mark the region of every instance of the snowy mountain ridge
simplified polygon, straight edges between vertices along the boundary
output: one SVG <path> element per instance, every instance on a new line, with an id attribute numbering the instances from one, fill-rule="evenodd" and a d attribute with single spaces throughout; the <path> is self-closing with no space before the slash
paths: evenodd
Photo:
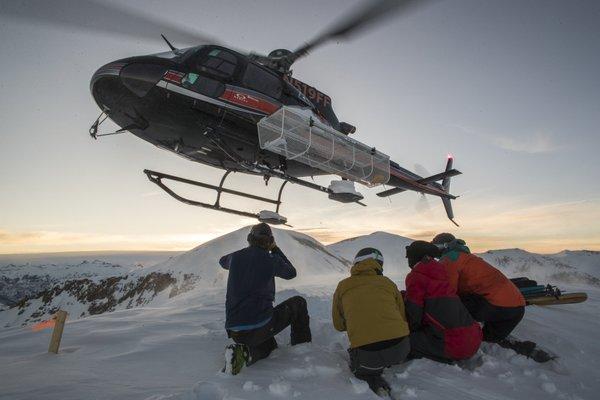
<path id="1" fill-rule="evenodd" d="M 600 252 L 587 250 L 564 250 L 555 254 L 542 254 L 532 253 L 515 247 L 514 249 L 491 250 L 478 255 L 510 277 L 526 276 L 540 281 L 540 284 L 550 283 L 559 284 L 575 284 L 590 285 L 600 287 Z M 405 257 L 405 247 L 411 243 L 413 239 L 385 232 L 374 232 L 374 233 L 345 240 L 329 245 L 328 248 L 342 257 L 352 260 L 354 256 L 362 247 L 374 247 L 382 251 L 384 258 L 384 270 L 386 274 L 405 276 L 409 271 L 407 261 Z"/>
<path id="2" fill-rule="evenodd" d="M 238 376 L 220 374 L 225 346 L 230 343 L 224 330 L 226 272 L 218 267 L 218 257 L 245 246 L 248 228 L 243 228 L 156 265 L 130 270 L 123 276 L 68 280 L 29 300 L 30 305 L 0 311 L 0 398 L 62 400 L 89 398 L 143 400 L 258 400 L 284 398 L 298 399 L 371 400 L 377 399 L 364 382 L 354 379 L 348 367 L 348 340 L 345 333 L 336 331 L 331 323 L 331 299 L 337 283 L 348 274 L 349 260 L 361 248 L 370 245 L 381 249 L 386 260 L 384 270 L 401 289 L 405 272 L 404 247 L 411 239 L 379 232 L 325 247 L 308 236 L 287 230 L 274 229 L 277 242 L 298 269 L 298 277 L 290 281 L 277 280 L 276 304 L 296 294 L 307 299 L 313 343 L 290 347 L 288 328 L 276 336 L 279 346 L 270 357 L 242 370 Z M 600 349 L 595 341 L 599 329 L 600 288 L 584 279 L 574 285 L 566 282 L 578 273 L 598 278 L 597 257 L 594 253 L 562 252 L 556 255 L 538 255 L 515 249 L 486 252 L 482 254 L 508 274 L 535 275 L 541 278 L 553 276 L 567 290 L 584 289 L 590 297 L 586 303 L 545 307 L 527 306 L 525 317 L 514 332 L 517 337 L 534 341 L 558 354 L 559 360 L 540 364 L 494 344 L 484 344 L 473 358 L 457 365 L 446 365 L 423 359 L 410 361 L 386 370 L 385 375 L 395 395 L 401 398 L 442 399 L 494 399 L 503 400 L 594 399 L 600 389 L 597 373 L 600 368 Z M 54 307 L 65 308 L 69 313 L 59 356 L 46 354 L 51 331 L 34 332 L 22 326 L 47 317 Z M 576 263 L 585 258 L 580 268 Z"/>
<path id="3" fill-rule="evenodd" d="M 506 250 L 491 250 L 478 255 L 501 270 L 509 277 L 526 276 L 537 281 L 541 284 L 549 283 L 580 284 L 600 287 L 600 252 L 578 251 L 564 251 L 556 254 L 544 255 L 532 253 L 519 249 L 510 249 Z"/>
<path id="4" fill-rule="evenodd" d="M 95 262 L 84 261 L 77 265 L 19 266 L 11 265 L 3 267 L 0 271 L 7 271 L 0 279 L 0 296 L 5 297 L 5 303 L 14 307 L 0 312 L 0 327 L 28 325 L 47 318 L 59 309 L 64 309 L 74 318 L 145 305 L 159 305 L 171 298 L 192 290 L 202 290 L 223 289 L 226 284 L 227 271 L 220 268 L 218 261 L 222 256 L 247 246 L 246 238 L 250 227 L 246 227 L 200 245 L 193 249 L 152 266 L 144 267 L 123 267 L 99 261 Z M 349 262 L 335 254 L 310 236 L 288 230 L 273 229 L 277 242 L 298 270 L 298 276 L 293 285 L 301 281 L 308 283 L 317 281 L 326 275 L 342 275 L 349 269 Z M 22 291 L 16 289 L 26 285 Z"/>
<path id="5" fill-rule="evenodd" d="M 0 267 L 0 302 L 13 307 L 0 312 L 0 327 L 27 325 L 47 318 L 58 309 L 66 309 L 75 318 L 146 305 L 160 305 L 172 298 L 193 290 L 218 290 L 225 288 L 227 272 L 218 266 L 219 257 L 246 246 L 248 226 L 200 245 L 189 251 L 169 258 L 154 265 L 143 267 L 132 264 L 121 266 L 98 260 L 83 260 L 76 264 L 22 265 L 9 264 Z M 298 270 L 298 278 L 291 282 L 281 282 L 280 288 L 291 288 L 301 284 L 315 283 L 330 275 L 338 277 L 346 275 L 356 252 L 365 247 L 377 247 L 384 255 L 384 272 L 401 284 L 409 270 L 405 256 L 405 246 L 411 243 L 412 239 L 385 232 L 376 232 L 325 246 L 310 236 L 290 230 L 273 229 L 276 241 Z M 540 284 L 600 286 L 600 252 L 588 251 L 565 251 L 550 255 L 537 254 L 518 249 L 490 250 L 479 255 L 511 277 L 526 276 L 538 280 Z"/>
<path id="6" fill-rule="evenodd" d="M 98 280 L 110 277 L 126 275 L 131 268 L 95 259 L 91 261 L 84 260 L 73 264 L 57 264 L 53 263 L 45 264 L 9 264 L 0 266 L 0 304 L 13 305 L 24 298 L 29 297 L 69 280 L 78 279 L 85 279 Z"/>

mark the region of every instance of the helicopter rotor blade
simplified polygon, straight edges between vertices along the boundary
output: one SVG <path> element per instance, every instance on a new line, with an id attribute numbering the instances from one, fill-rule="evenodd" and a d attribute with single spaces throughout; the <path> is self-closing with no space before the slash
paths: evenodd
<path id="1" fill-rule="evenodd" d="M 400 12 L 406 12 L 412 10 L 415 6 L 422 5 L 429 2 L 431 0 L 374 0 L 363 4 L 335 23 L 323 33 L 294 51 L 282 59 L 290 67 L 297 59 L 306 55 L 315 48 L 324 43 L 330 40 L 337 39 L 346 39 L 359 32 L 375 24 Z"/>
<path id="2" fill-rule="evenodd" d="M 415 204 L 415 210 L 416 210 L 418 214 L 425 214 L 431 211 L 431 206 L 425 194 L 424 193 L 420 193 L 418 198 Z"/>
<path id="3" fill-rule="evenodd" d="M 209 36 L 160 19 L 151 15 L 140 13 L 133 9 L 113 3 L 90 0 L 79 0 L 75 1 L 65 0 L 29 0 L 25 1 L 0 1 L 0 18 L 14 19 L 41 24 L 67 28 L 74 28 L 82 30 L 109 33 L 139 39 L 145 39 L 162 40 L 160 35 L 164 34 L 175 42 L 190 44 L 219 43 L 215 39 Z"/>
<path id="4" fill-rule="evenodd" d="M 432 175 L 424 166 L 418 163 L 415 163 L 414 166 L 414 172 L 424 178 Z"/>

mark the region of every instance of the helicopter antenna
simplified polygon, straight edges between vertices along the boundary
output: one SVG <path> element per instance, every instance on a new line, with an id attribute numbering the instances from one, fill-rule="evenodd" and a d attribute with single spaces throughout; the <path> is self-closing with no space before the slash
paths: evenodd
<path id="1" fill-rule="evenodd" d="M 164 34 L 161 34 L 161 36 L 173 52 L 176 52 L 180 49 L 178 49 L 171 44 L 165 36 Z"/>

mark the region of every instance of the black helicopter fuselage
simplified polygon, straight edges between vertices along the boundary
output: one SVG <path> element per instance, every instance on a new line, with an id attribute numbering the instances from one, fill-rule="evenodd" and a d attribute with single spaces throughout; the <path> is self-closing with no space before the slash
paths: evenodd
<path id="1" fill-rule="evenodd" d="M 315 88 L 260 63 L 260 57 L 248 56 L 220 46 L 207 45 L 181 50 L 117 60 L 102 67 L 92 76 L 91 89 L 93 97 L 104 113 L 124 131 L 128 131 L 146 141 L 191 160 L 225 170 L 281 178 L 285 181 L 292 181 L 329 193 L 331 198 L 344 202 L 356 201 L 352 194 L 349 198 L 331 193 L 331 189 L 296 180 L 302 177 L 331 174 L 325 170 L 261 149 L 257 125 L 263 118 L 276 112 L 284 106 L 308 109 L 314 118 L 344 135 L 355 132 L 353 125 L 338 121 L 331 104 L 331 98 Z M 442 197 L 450 219 L 453 215 L 448 201 L 456 197 L 449 194 L 446 187 L 435 182 L 461 173 L 452 169 L 449 161 L 445 172 L 431 177 L 420 177 L 390 160 L 388 185 L 394 188 L 378 194 L 383 197 L 410 190 Z M 95 138 L 100 118 L 89 131 Z"/>
<path id="2" fill-rule="evenodd" d="M 293 161 L 288 161 L 273 153 L 261 150 L 258 143 L 257 122 L 285 105 L 309 108 L 324 122 L 338 130 L 340 125 L 331 107 L 331 98 L 310 86 L 264 67 L 247 56 L 219 46 L 200 46 L 189 49 L 117 60 L 102 67 L 92 76 L 91 91 L 97 104 L 120 127 L 157 146 L 197 162 L 228 170 L 253 173 L 252 166 L 257 164 L 282 171 L 295 177 L 321 175 L 324 171 Z"/>

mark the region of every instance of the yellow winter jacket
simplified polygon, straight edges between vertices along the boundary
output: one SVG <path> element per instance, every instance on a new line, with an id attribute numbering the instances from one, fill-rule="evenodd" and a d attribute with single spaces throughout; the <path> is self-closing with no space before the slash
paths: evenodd
<path id="1" fill-rule="evenodd" d="M 368 259 L 355 264 L 352 268 L 350 277 L 340 281 L 334 294 L 332 306 L 332 318 L 335 329 L 339 331 L 347 331 L 351 349 L 368 344 L 408 336 L 409 330 L 406 318 L 403 299 L 395 283 L 388 278 L 376 272 L 382 269 L 378 262 L 372 259 Z"/>

